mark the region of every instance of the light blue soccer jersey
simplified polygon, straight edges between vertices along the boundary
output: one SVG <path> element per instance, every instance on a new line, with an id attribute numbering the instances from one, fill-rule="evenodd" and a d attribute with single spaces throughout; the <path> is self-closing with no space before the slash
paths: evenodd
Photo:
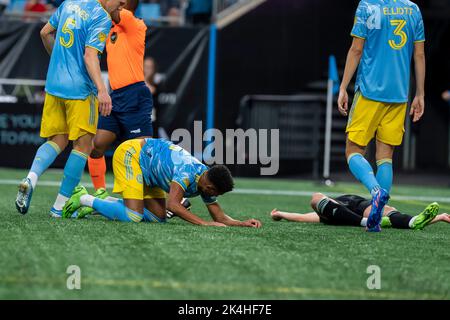
<path id="1" fill-rule="evenodd" d="M 66 99 L 84 99 L 92 94 L 97 94 L 96 88 L 87 71 L 84 61 L 85 46 L 94 48 L 102 53 L 111 27 L 111 18 L 98 1 L 94 0 L 66 0 L 59 7 L 48 22 L 57 30 L 55 40 L 55 44 L 51 56 L 47 75 L 46 88 L 46 92 L 55 96 Z"/>
<path id="2" fill-rule="evenodd" d="M 352 36 L 365 39 L 363 53 L 357 74 L 356 87 L 364 97 L 377 101 L 396 103 L 403 103 L 408 101 L 411 60 L 415 42 L 425 41 L 423 20 L 418 6 L 409 0 L 361 0 L 357 9 L 354 26 L 351 32 Z"/>
<path id="3" fill-rule="evenodd" d="M 216 202 L 216 198 L 200 194 L 197 188 L 200 177 L 208 170 L 207 166 L 203 164 L 180 146 L 176 145 L 169 141 L 158 139 L 146 138 L 146 142 L 141 151 L 140 156 L 140 165 L 145 183 L 151 187 L 156 186 L 162 189 L 166 192 L 169 192 L 171 182 L 177 182 L 185 191 L 184 196 L 189 198 L 200 195 L 205 203 L 208 204 Z"/>

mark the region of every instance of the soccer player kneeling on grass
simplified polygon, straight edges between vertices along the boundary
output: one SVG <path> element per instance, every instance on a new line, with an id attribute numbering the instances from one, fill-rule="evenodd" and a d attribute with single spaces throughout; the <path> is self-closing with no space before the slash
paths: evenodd
<path id="1" fill-rule="evenodd" d="M 283 219 L 296 222 L 322 223 L 330 225 L 353 226 L 367 227 L 367 219 L 371 211 L 371 200 L 355 195 L 345 195 L 334 198 L 328 197 L 320 193 L 314 193 L 311 200 L 311 206 L 315 212 L 312 212 L 303 214 L 278 211 L 277 209 L 272 210 L 271 215 L 273 220 L 278 221 Z M 395 208 L 385 205 L 383 215 L 381 222 L 381 227 L 389 227 L 403 229 L 421 230 L 426 226 L 440 221 L 450 223 L 450 215 L 446 213 L 438 215 L 439 205 L 435 202 L 426 207 L 421 213 L 415 216 L 408 215 L 400 212 Z"/>
<path id="2" fill-rule="evenodd" d="M 107 218 L 127 222 L 149 221 L 164 222 L 166 218 L 166 191 L 168 194 L 167 209 L 179 217 L 193 224 L 211 226 L 224 226 L 261 227 L 261 222 L 254 219 L 243 221 L 236 220 L 226 215 L 217 202 L 216 197 L 232 190 L 234 186 L 233 179 L 227 167 L 218 165 L 208 168 L 185 150 L 169 141 L 149 138 L 145 139 L 134 139 L 126 141 L 117 148 L 113 157 L 114 185 L 113 192 L 122 195 L 123 201 L 110 197 L 102 199 L 89 195 L 84 187 L 78 187 L 63 209 L 63 217 L 70 218 L 82 206 L 91 207 Z M 189 198 L 200 195 L 214 221 L 210 222 L 204 220 L 189 211 L 181 202 L 183 197 Z M 77 218 L 84 218 L 79 214 Z"/>

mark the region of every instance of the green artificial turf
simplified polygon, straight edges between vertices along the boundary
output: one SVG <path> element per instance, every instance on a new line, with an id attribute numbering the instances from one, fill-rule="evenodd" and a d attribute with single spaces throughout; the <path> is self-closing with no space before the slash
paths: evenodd
<path id="1" fill-rule="evenodd" d="M 49 218 L 48 212 L 55 198 L 58 188 L 46 182 L 58 182 L 62 174 L 57 171 L 45 173 L 35 191 L 29 213 L 23 217 L 15 211 L 14 201 L 17 190 L 15 181 L 24 176 L 26 171 L 1 169 L 0 175 L 0 299 L 7 299 L 441 299 L 450 299 L 450 250 L 450 225 L 442 223 L 432 225 L 421 231 L 385 229 L 379 234 L 366 233 L 362 228 L 271 221 L 269 214 L 272 208 L 297 212 L 310 212 L 308 194 L 314 191 L 365 194 L 360 184 L 343 183 L 330 188 L 306 181 L 255 179 L 236 179 L 237 191 L 219 198 L 221 205 L 229 215 L 237 219 L 258 218 L 264 223 L 262 229 L 205 227 L 193 226 L 175 217 L 168 224 L 128 223 L 113 222 L 97 216 L 82 220 L 65 220 Z M 400 186 L 395 188 L 390 204 L 407 213 L 418 214 L 429 202 L 418 197 L 439 197 L 448 201 L 441 203 L 441 212 L 450 212 L 450 190 L 426 187 Z M 67 290 L 67 269 L 71 264 L 81 268 L 81 290 Z M 381 290 L 369 290 L 366 283 L 369 276 L 367 269 L 372 264 L 381 268 Z M 194 212 L 207 219 L 207 211 L 199 199 L 192 199 Z M 397 199 L 395 195 L 411 197 Z M 85 174 L 83 182 L 90 181 Z"/>

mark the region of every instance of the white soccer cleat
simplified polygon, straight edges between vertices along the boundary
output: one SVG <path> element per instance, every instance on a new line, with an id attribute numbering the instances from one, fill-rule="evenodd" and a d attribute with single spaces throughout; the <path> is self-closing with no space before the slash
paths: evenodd
<path id="1" fill-rule="evenodd" d="M 15 202 L 16 208 L 20 214 L 25 214 L 28 212 L 30 205 L 33 192 L 33 189 L 30 178 L 26 178 L 22 180 L 22 181 L 19 185 L 19 190 L 17 194 Z"/>

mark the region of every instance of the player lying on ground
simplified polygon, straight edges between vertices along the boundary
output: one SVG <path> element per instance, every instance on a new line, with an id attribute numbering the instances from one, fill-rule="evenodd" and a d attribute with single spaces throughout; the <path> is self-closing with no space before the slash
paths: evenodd
<path id="1" fill-rule="evenodd" d="M 273 220 L 278 221 L 283 219 L 296 222 L 322 223 L 331 225 L 358 226 L 366 227 L 367 223 L 367 219 L 371 211 L 371 200 L 355 195 L 345 195 L 334 198 L 328 197 L 320 193 L 314 193 L 311 200 L 311 206 L 315 212 L 312 212 L 303 214 L 278 211 L 277 209 L 272 210 L 271 215 Z M 432 203 L 423 210 L 419 215 L 413 216 L 399 212 L 396 208 L 385 205 L 380 227 L 390 227 L 402 229 L 406 229 L 421 230 L 426 226 L 440 221 L 450 223 L 450 214 L 444 213 L 438 215 L 439 207 L 438 203 Z"/>
<path id="2" fill-rule="evenodd" d="M 123 142 L 116 150 L 113 157 L 114 185 L 113 192 L 122 195 L 123 202 L 109 199 L 100 199 L 87 194 L 86 188 L 77 188 L 63 209 L 63 217 L 70 218 L 76 210 L 83 206 L 91 207 L 107 218 L 127 222 L 141 222 L 144 217 L 144 208 L 148 210 L 147 214 L 152 215 L 156 221 L 164 221 L 166 216 L 166 208 L 182 219 L 194 224 L 212 226 L 224 226 L 261 227 L 261 222 L 254 219 L 243 221 L 235 220 L 226 215 L 217 202 L 215 197 L 223 194 L 232 190 L 234 186 L 233 178 L 227 167 L 219 165 L 208 168 L 185 150 L 169 141 L 148 138 L 146 139 L 134 139 Z M 207 222 L 186 209 L 181 202 L 183 197 L 189 197 L 201 196 L 214 222 Z M 168 192 L 167 207 L 166 204 L 166 192 Z"/>

